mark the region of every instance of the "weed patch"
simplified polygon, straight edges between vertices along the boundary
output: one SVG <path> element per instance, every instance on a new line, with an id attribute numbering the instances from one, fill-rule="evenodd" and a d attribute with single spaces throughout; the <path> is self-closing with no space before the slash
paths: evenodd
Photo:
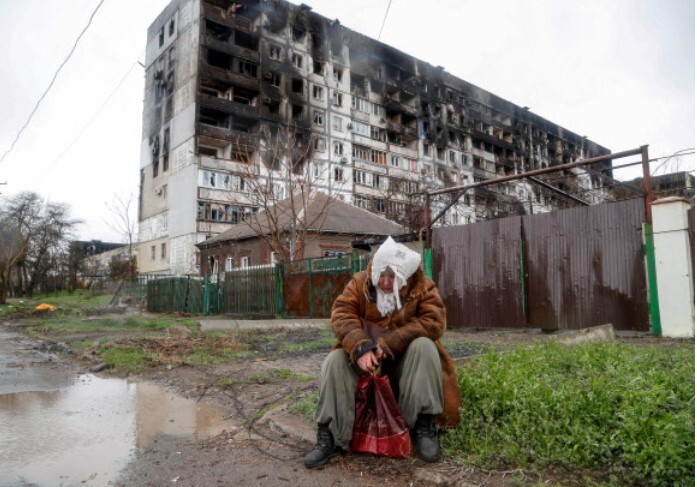
<path id="1" fill-rule="evenodd" d="M 310 422 L 314 421 L 314 414 L 318 403 L 319 393 L 315 392 L 306 396 L 294 403 L 291 407 L 291 411 L 295 413 L 303 416 L 309 420 Z"/>
<path id="2" fill-rule="evenodd" d="M 112 368 L 119 372 L 130 373 L 134 373 L 141 372 L 147 368 L 152 360 L 152 355 L 137 347 L 126 345 L 114 345 L 110 346 L 104 345 L 101 350 L 103 360 Z"/>
<path id="3" fill-rule="evenodd" d="M 547 344 L 529 349 L 518 349 L 502 355 L 491 353 L 473 360 L 458 371 L 463 415 L 459 426 L 442 437 L 445 451 L 464 462 L 487 468 L 516 467 L 583 469 L 607 471 L 611 481 L 620 479 L 624 482 L 657 485 L 694 485 L 694 350 L 681 348 L 639 347 L 623 344 L 592 344 L 573 347 Z"/>

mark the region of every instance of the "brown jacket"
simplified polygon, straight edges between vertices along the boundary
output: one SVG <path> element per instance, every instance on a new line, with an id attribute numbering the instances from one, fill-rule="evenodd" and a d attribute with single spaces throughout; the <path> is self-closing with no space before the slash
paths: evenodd
<path id="1" fill-rule="evenodd" d="M 446 427 L 455 427 L 459 418 L 460 399 L 454 363 L 440 341 L 446 327 L 446 313 L 444 305 L 434 282 L 425 276 L 420 267 L 399 293 L 403 308 L 383 318 L 375 305 L 375 287 L 370 283 L 370 265 L 367 270 L 355 274 L 340 296 L 334 301 L 331 317 L 332 328 L 338 340 L 335 348 L 343 347 L 354 361 L 357 349 L 367 342 L 371 342 L 376 335 L 374 330 L 367 329 L 367 323 L 373 323 L 380 331 L 376 342 L 393 358 L 399 358 L 414 339 L 421 337 L 431 338 L 435 343 L 439 353 L 443 375 L 444 397 L 444 410 L 439 419 L 439 425 Z"/>

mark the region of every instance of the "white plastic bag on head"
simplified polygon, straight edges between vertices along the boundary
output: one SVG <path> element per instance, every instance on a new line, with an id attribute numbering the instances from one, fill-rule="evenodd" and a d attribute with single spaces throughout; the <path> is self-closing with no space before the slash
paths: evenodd
<path id="1" fill-rule="evenodd" d="M 395 293 L 405 285 L 408 278 L 415 273 L 419 266 L 421 261 L 421 255 L 402 244 L 397 243 L 389 236 L 386 241 L 382 244 L 373 257 L 372 264 L 371 280 L 373 285 L 377 286 L 380 275 L 389 266 L 395 274 Z"/>

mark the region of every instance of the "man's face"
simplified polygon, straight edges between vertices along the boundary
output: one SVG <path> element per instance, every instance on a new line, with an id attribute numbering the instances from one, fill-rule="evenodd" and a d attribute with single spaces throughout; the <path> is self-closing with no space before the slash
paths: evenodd
<path id="1" fill-rule="evenodd" d="M 378 283 L 378 288 L 382 290 L 385 294 L 389 294 L 393 292 L 393 286 L 395 275 L 392 271 L 386 270 L 380 274 L 380 277 Z"/>

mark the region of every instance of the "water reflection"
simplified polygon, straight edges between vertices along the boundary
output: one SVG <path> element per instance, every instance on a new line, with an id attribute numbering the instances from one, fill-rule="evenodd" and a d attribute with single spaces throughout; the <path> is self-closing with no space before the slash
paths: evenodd
<path id="1" fill-rule="evenodd" d="M 25 392 L 14 394 L 0 395 L 0 485 L 107 485 L 132 458 L 135 448 L 144 448 L 151 444 L 154 436 L 161 433 L 170 435 L 203 437 L 215 435 L 231 425 L 222 420 L 222 410 L 173 395 L 155 384 L 130 382 L 123 379 L 103 379 L 90 375 L 82 375 L 71 386 L 57 391 L 43 392 Z"/>

